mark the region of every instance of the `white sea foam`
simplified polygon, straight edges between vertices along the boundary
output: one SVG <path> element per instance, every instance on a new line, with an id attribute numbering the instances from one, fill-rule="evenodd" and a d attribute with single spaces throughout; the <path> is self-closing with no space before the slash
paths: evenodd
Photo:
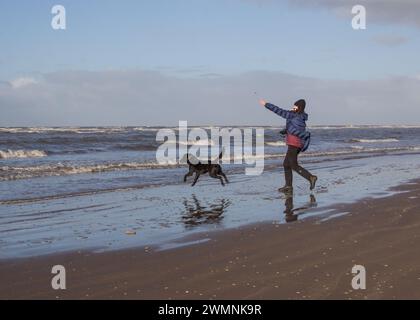
<path id="1" fill-rule="evenodd" d="M 380 143 L 395 142 L 399 142 L 399 140 L 394 138 L 385 138 L 383 139 L 351 139 L 351 142 L 364 143 Z"/>
<path id="2" fill-rule="evenodd" d="M 148 132 L 152 132 L 160 130 L 161 129 L 156 128 L 140 127 L 136 127 L 132 129 L 135 131 Z M 171 128 L 166 128 L 169 129 L 173 129 Z"/>
<path id="3" fill-rule="evenodd" d="M 154 162 L 122 162 L 120 163 L 109 163 L 86 165 L 75 165 L 59 163 L 51 164 L 42 164 L 34 166 L 0 166 L 0 181 L 35 178 L 36 177 L 58 176 L 80 174 L 86 174 L 125 170 L 134 170 L 157 169 L 171 168 L 185 166 L 185 163 L 172 162 L 165 164 L 161 164 Z M 372 153 L 385 154 L 389 152 L 420 152 L 420 147 L 397 147 L 393 148 L 370 148 L 343 150 L 315 152 L 306 152 L 301 155 L 306 158 L 330 157 L 351 155 L 356 154 L 367 154 Z M 223 158 L 223 164 L 233 163 L 234 160 L 240 160 L 276 159 L 284 156 L 284 153 L 277 153 L 275 154 L 255 154 L 238 155 L 234 157 Z M 44 153 L 37 150 L 32 150 L 33 154 L 42 156 Z M 199 159 L 205 161 L 208 159 Z"/>
<path id="4" fill-rule="evenodd" d="M 280 146 L 284 146 L 287 144 L 283 141 L 278 141 L 276 142 L 266 142 L 265 144 L 269 146 L 279 147 Z"/>
<path id="5" fill-rule="evenodd" d="M 0 133 L 37 133 L 60 132 L 85 133 L 108 133 L 133 130 L 134 131 L 157 131 L 161 128 L 153 127 L 120 127 L 114 126 L 116 127 L 0 127 Z M 307 127 L 310 129 L 322 130 L 359 129 L 411 129 L 420 128 L 420 125 L 315 125 Z M 272 126 L 263 126 L 262 128 L 273 130 L 279 130 L 284 127 Z M 214 128 L 231 128 L 233 127 L 215 126 L 206 126 L 202 129 L 210 130 Z M 248 126 L 235 126 L 235 128 L 248 128 L 261 127 L 259 126 Z M 177 131 L 179 127 L 167 127 L 167 129 L 171 129 Z M 200 127 L 192 126 L 189 128 L 198 128 Z"/>
<path id="6" fill-rule="evenodd" d="M 76 133 L 80 134 L 93 133 L 109 133 L 120 132 L 126 129 L 123 127 L 2 127 L 0 129 L 0 133 L 38 133 L 36 134 L 43 133 Z"/>
<path id="7" fill-rule="evenodd" d="M 420 125 L 314 125 L 312 126 L 308 126 L 309 129 L 328 130 L 332 130 L 351 129 L 401 129 L 420 128 Z"/>
<path id="8" fill-rule="evenodd" d="M 379 153 L 400 152 L 408 151 L 411 152 L 416 152 L 420 151 L 420 146 L 416 147 L 399 147 L 377 148 L 358 148 L 350 150 L 324 151 L 326 152 L 305 152 L 300 156 L 307 157 L 315 157 L 343 155 L 349 155 L 357 153 L 357 154 L 370 153 Z"/>
<path id="9" fill-rule="evenodd" d="M 186 145 L 191 146 L 189 145 L 202 146 L 213 146 L 216 144 L 210 139 L 204 139 L 202 140 L 195 140 L 186 142 L 184 141 L 176 141 L 170 140 L 172 141 L 167 141 L 167 143 L 172 144 Z"/>
<path id="10" fill-rule="evenodd" d="M 162 168 L 177 165 L 176 163 L 161 164 L 155 163 L 128 162 L 126 163 L 113 163 L 82 166 L 75 166 L 59 163 L 51 165 L 26 166 L 24 167 L 6 166 L 0 167 L 0 181 L 9 180 L 23 179 L 37 177 L 71 175 L 76 174 L 105 172 L 110 171 L 143 169 Z"/>
<path id="11" fill-rule="evenodd" d="M 21 158 L 44 157 L 48 155 L 45 151 L 39 150 L 10 150 L 0 150 L 0 159 Z"/>

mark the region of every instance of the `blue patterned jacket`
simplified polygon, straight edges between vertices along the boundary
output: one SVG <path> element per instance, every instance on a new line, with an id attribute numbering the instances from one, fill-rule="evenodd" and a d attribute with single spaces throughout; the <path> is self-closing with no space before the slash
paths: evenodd
<path id="1" fill-rule="evenodd" d="M 266 103 L 265 106 L 267 109 L 286 119 L 286 127 L 287 133 L 294 135 L 298 137 L 302 140 L 303 144 L 302 151 L 303 152 L 307 150 L 310 144 L 311 138 L 311 133 L 306 130 L 306 122 L 308 119 L 308 115 L 305 113 L 298 113 L 280 108 L 270 103 Z"/>

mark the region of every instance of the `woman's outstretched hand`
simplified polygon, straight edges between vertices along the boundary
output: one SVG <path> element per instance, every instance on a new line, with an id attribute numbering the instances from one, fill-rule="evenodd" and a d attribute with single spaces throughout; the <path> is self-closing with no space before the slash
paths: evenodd
<path id="1" fill-rule="evenodd" d="M 263 99 L 260 99 L 259 101 L 260 105 L 264 107 L 267 102 Z"/>

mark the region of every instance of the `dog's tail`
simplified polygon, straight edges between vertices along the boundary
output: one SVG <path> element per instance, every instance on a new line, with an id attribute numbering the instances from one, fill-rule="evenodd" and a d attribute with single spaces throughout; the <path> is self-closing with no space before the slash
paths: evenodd
<path id="1" fill-rule="evenodd" d="M 218 157 L 219 160 L 222 159 L 224 150 L 224 148 L 220 153 Z M 208 164 L 211 164 L 212 163 L 211 158 L 208 162 Z"/>
<path id="2" fill-rule="evenodd" d="M 188 165 L 192 165 L 192 164 L 189 159 L 189 154 L 187 153 L 186 157 L 187 163 Z"/>
<path id="3" fill-rule="evenodd" d="M 225 149 L 223 146 L 222 150 L 219 155 L 219 160 L 222 159 L 224 151 L 225 151 Z"/>

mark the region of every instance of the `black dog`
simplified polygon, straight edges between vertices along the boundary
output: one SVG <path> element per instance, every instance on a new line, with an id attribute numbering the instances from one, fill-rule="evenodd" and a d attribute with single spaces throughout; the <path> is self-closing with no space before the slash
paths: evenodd
<path id="1" fill-rule="evenodd" d="M 194 164 L 189 161 L 188 154 L 187 155 L 187 162 L 189 166 L 189 171 L 184 177 L 184 182 L 188 181 L 187 180 L 187 177 L 191 176 L 195 173 L 194 181 L 193 181 L 192 185 L 193 187 L 196 183 L 201 174 L 204 174 L 208 172 L 210 177 L 219 179 L 221 183 L 223 186 L 225 185 L 223 180 L 222 177 L 225 179 L 226 183 L 230 183 L 229 182 L 226 176 L 223 172 L 221 166 L 218 164 L 212 164 L 211 161 L 208 161 L 208 164 L 201 164 L 203 163 L 199 162 L 196 164 Z M 223 158 L 222 157 L 223 152 L 221 152 L 219 156 L 219 159 Z"/>

